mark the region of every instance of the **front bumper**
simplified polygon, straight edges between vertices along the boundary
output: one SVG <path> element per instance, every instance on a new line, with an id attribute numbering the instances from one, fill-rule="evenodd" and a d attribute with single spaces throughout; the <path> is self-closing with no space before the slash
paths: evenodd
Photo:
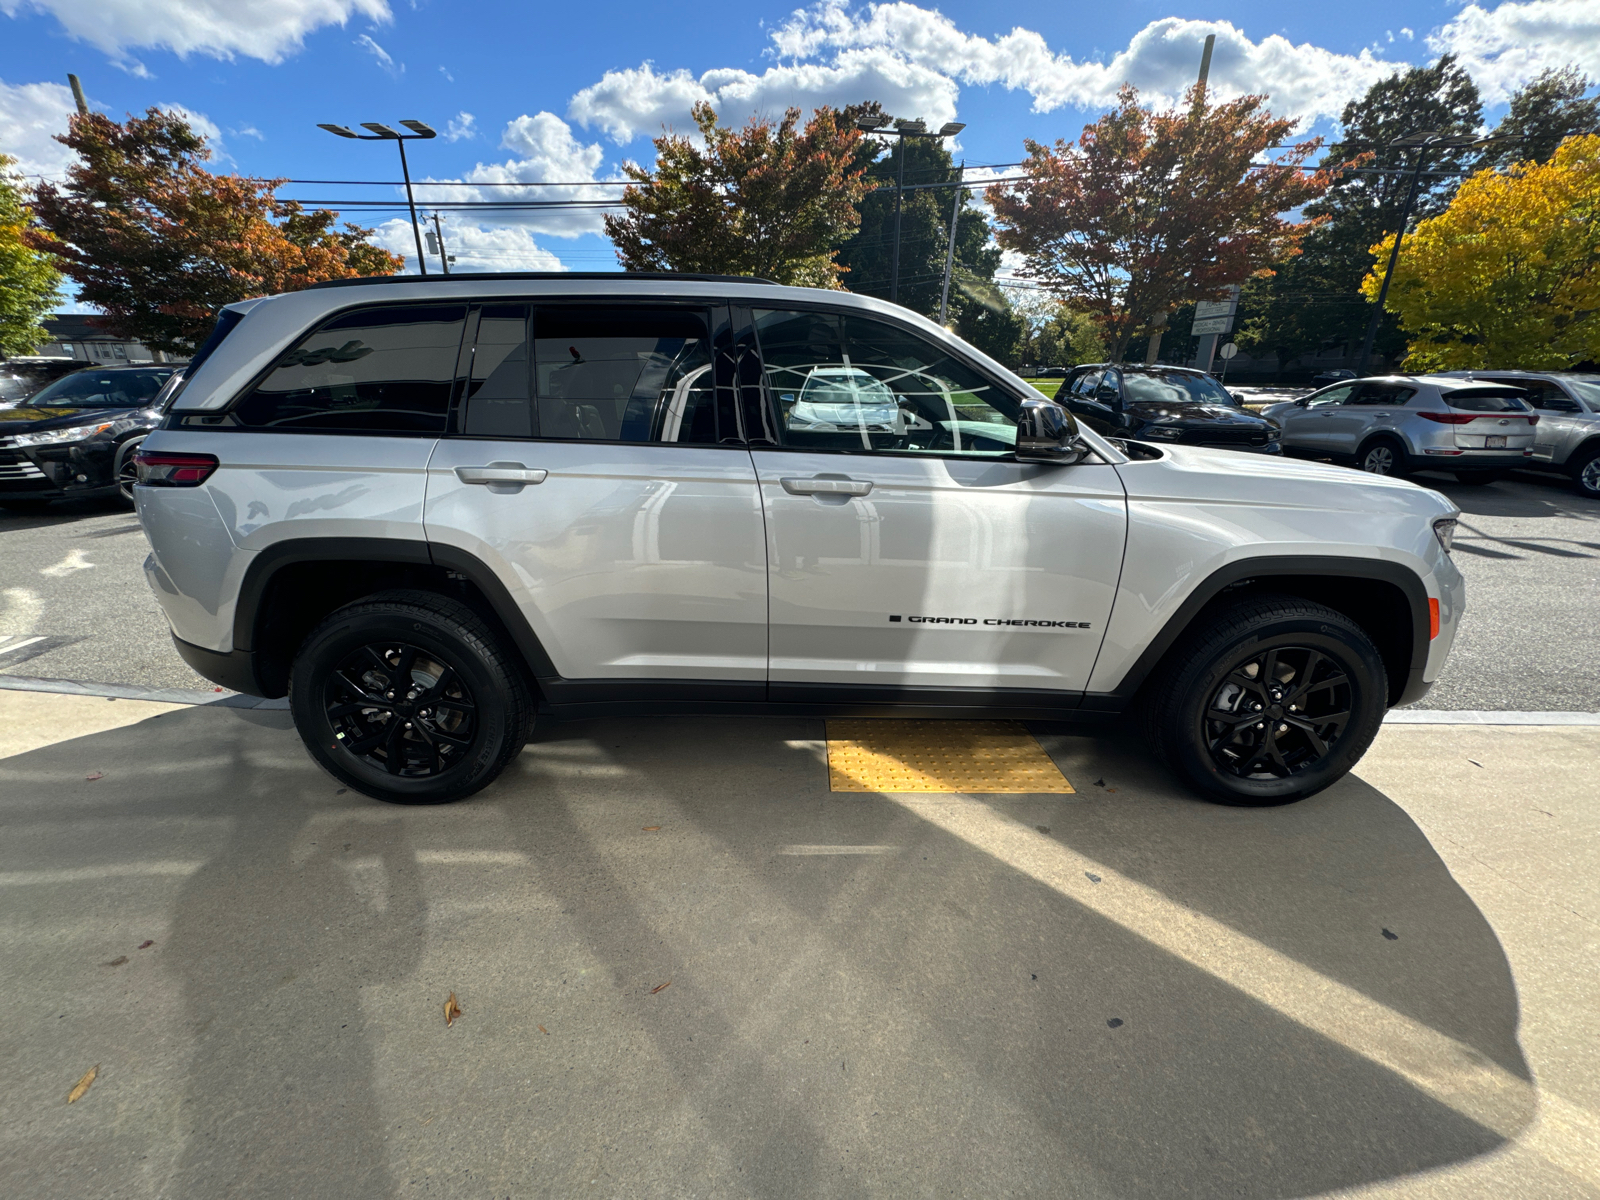
<path id="1" fill-rule="evenodd" d="M 87 440 L 80 443 L 57 446 L 0 448 L 0 500 L 50 500 L 89 496 L 114 488 L 116 484 L 114 469 L 117 446 L 112 442 Z"/>

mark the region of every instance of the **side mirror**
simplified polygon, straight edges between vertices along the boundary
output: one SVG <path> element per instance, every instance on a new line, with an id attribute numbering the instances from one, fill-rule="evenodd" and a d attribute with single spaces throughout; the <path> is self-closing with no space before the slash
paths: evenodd
<path id="1" fill-rule="evenodd" d="M 1300 397 L 1293 402 L 1298 407 L 1304 408 L 1308 406 L 1309 397 Z"/>
<path id="2" fill-rule="evenodd" d="M 1045 462 L 1069 465 L 1080 461 L 1088 454 L 1088 448 L 1081 443 L 1076 419 L 1065 409 L 1051 401 L 1026 400 L 1018 417 L 1015 456 L 1018 461 Z"/>

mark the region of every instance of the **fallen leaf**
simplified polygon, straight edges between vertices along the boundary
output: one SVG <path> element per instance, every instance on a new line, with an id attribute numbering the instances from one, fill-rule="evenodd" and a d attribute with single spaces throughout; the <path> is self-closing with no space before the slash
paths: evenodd
<path id="1" fill-rule="evenodd" d="M 542 1034 L 548 1035 L 548 1031 L 543 1025 L 538 1025 L 537 1027 Z"/>
<path id="2" fill-rule="evenodd" d="M 645 827 L 642 827 L 642 831 L 660 831 L 661 827 L 659 826 L 649 826 Z"/>
<path id="3" fill-rule="evenodd" d="M 1035 827 L 1038 832 L 1042 834 L 1050 834 L 1050 827 L 1042 825 L 1036 825 Z"/>
<path id="4" fill-rule="evenodd" d="M 1094 786 L 1102 787 L 1106 786 L 1105 782 L 1103 778 L 1094 781 Z"/>
<path id="5" fill-rule="evenodd" d="M 117 967 L 126 963 L 129 961 L 128 956 L 119 956 L 104 965 L 110 967 Z"/>
<path id="6" fill-rule="evenodd" d="M 447 1027 L 451 1026 L 454 1020 L 462 1014 L 462 1010 L 457 1001 L 455 994 L 452 992 L 445 1003 L 443 1009 Z"/>
<path id="7" fill-rule="evenodd" d="M 436 1117 L 430 1116 L 422 1122 L 424 1126 L 429 1123 Z"/>
<path id="8" fill-rule="evenodd" d="M 1115 1029 L 1121 1027 L 1124 1023 L 1123 1019 L 1114 1017 L 1107 1020 L 1108 1027 Z"/>
<path id="9" fill-rule="evenodd" d="M 104 773 L 99 771 L 98 771 L 86 776 L 86 781 L 95 781 L 103 778 Z"/>
<path id="10" fill-rule="evenodd" d="M 142 950 L 150 947 L 155 944 L 153 940 L 146 940 L 139 945 L 136 949 Z"/>
<path id="11" fill-rule="evenodd" d="M 1387 928 L 1383 928 L 1381 931 L 1384 938 L 1388 940 L 1399 940 L 1398 935 L 1394 933 Z"/>
<path id="12" fill-rule="evenodd" d="M 1108 788 L 1108 793 L 1114 793 L 1118 790 L 1115 788 Z"/>
<path id="13" fill-rule="evenodd" d="M 98 1074 L 99 1064 L 96 1064 L 81 1078 L 71 1090 L 67 1099 L 67 1103 L 72 1104 L 79 1100 L 87 1093 Z"/>
<path id="14" fill-rule="evenodd" d="M 1469 759 L 1466 760 L 1473 765 L 1483 769 L 1483 764 L 1475 760 Z"/>
<path id="15" fill-rule="evenodd" d="M 656 994 L 668 987 L 669 987 L 672 981 L 669 980 L 651 989 L 650 994 Z"/>

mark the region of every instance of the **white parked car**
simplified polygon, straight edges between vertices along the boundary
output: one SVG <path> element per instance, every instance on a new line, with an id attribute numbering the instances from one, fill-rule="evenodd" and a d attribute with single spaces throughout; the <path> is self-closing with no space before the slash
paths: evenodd
<path id="1" fill-rule="evenodd" d="M 349 280 L 229 306 L 139 459 L 138 510 L 153 551 L 146 570 L 184 659 L 216 683 L 261 696 L 287 696 L 308 752 L 346 784 L 390 801 L 448 801 L 486 786 L 521 748 L 536 715 L 673 712 L 1006 716 L 1146 728 L 1164 759 L 1200 793 L 1229 803 L 1274 804 L 1306 796 L 1338 780 L 1366 751 L 1388 707 L 1418 699 L 1442 670 L 1464 607 L 1463 581 L 1447 553 L 1458 510 L 1443 496 L 1408 483 L 1272 457 L 1106 439 L 939 325 L 869 297 L 709 276 L 560 275 Z M 866 422 L 830 408 L 844 384 L 884 417 Z"/>

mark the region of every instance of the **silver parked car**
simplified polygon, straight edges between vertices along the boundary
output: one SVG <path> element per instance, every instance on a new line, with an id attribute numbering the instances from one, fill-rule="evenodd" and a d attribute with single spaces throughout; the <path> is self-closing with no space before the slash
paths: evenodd
<path id="1" fill-rule="evenodd" d="M 1449 372 L 1474 382 L 1513 386 L 1523 391 L 1539 418 L 1529 467 L 1557 471 L 1570 477 L 1581 493 L 1600 499 L 1600 376 L 1514 371 Z"/>
<path id="2" fill-rule="evenodd" d="M 1519 387 L 1446 375 L 1413 375 L 1362 379 L 1341 383 L 1296 400 L 1267 407 L 1261 414 L 1280 423 L 1284 452 L 1303 457 L 1330 458 L 1378 475 L 1404 475 L 1419 468 L 1450 471 L 1463 483 L 1488 483 L 1506 470 L 1531 464 L 1540 419 Z"/>

